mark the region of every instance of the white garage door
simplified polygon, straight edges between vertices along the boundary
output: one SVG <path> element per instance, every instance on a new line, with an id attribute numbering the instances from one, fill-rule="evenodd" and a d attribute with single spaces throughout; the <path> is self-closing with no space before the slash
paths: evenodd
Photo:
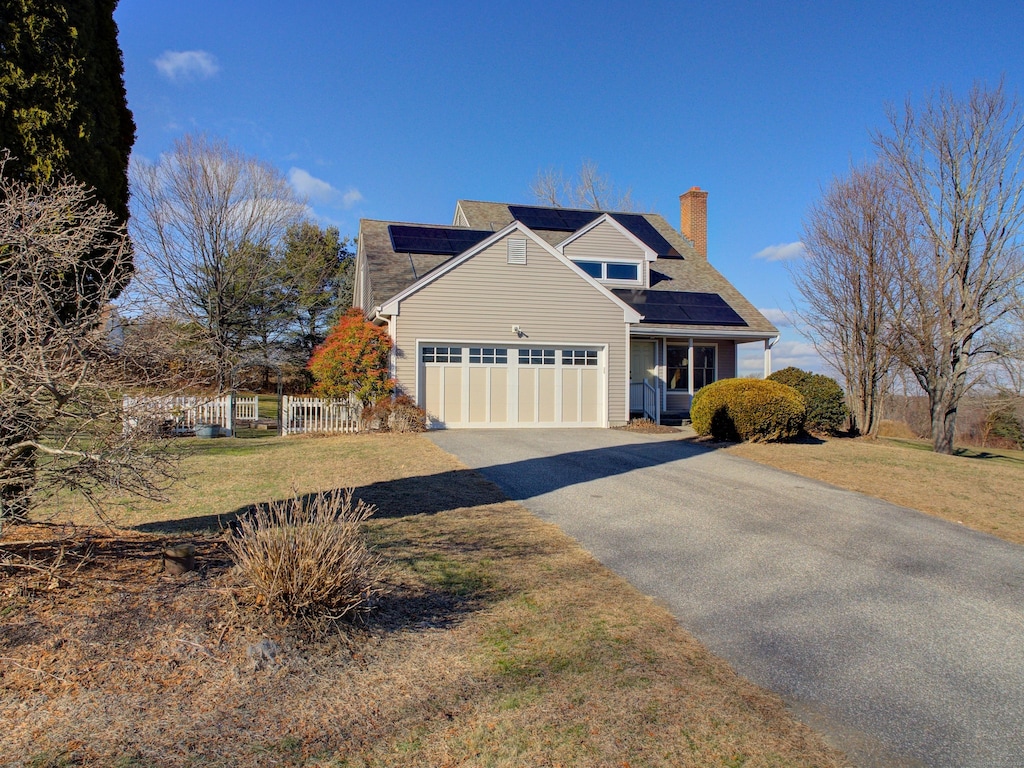
<path id="1" fill-rule="evenodd" d="M 578 346 L 508 347 L 449 344 L 421 344 L 420 349 L 420 402 L 426 410 L 432 427 L 606 427 L 606 354 L 604 348 Z"/>

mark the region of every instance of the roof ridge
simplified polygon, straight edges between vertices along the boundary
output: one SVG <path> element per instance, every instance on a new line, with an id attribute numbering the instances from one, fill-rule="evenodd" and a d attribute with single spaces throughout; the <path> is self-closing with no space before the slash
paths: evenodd
<path id="1" fill-rule="evenodd" d="M 473 230 L 477 228 L 452 224 L 439 224 L 415 221 L 408 221 L 388 220 L 368 218 L 360 218 L 360 222 L 366 222 L 389 225 L 427 227 L 468 230 Z"/>

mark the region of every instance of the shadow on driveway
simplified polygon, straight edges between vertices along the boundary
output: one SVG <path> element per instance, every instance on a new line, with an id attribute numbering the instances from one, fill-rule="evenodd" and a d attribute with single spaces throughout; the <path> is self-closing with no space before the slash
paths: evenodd
<path id="1" fill-rule="evenodd" d="M 563 488 L 703 454 L 715 448 L 681 440 L 660 440 L 581 450 L 487 466 L 479 470 L 463 469 L 377 482 L 354 488 L 353 496 L 377 507 L 376 518 L 395 518 L 424 514 L 430 515 L 460 508 L 500 503 L 509 499 L 521 500 Z M 173 520 L 155 521 L 135 526 L 138 531 L 161 534 L 216 531 L 232 525 L 238 516 L 254 510 L 257 505 L 247 505 L 228 512 Z M 307 502 L 314 494 L 304 494 Z"/>

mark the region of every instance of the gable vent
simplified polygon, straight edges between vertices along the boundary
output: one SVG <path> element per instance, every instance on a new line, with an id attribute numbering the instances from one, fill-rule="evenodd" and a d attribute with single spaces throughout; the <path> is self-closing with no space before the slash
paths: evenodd
<path id="1" fill-rule="evenodd" d="M 507 264 L 525 265 L 527 262 L 527 243 L 526 239 L 510 238 L 507 241 Z"/>

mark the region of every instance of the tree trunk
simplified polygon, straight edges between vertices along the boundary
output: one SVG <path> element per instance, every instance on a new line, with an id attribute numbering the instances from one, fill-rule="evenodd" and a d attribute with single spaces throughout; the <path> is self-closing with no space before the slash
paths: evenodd
<path id="1" fill-rule="evenodd" d="M 10 459 L 0 478 L 0 520 L 24 520 L 28 513 L 35 482 L 36 452 L 30 449 L 22 452 Z M 9 443 L 6 437 L 3 442 L 10 445 L 20 442 L 21 438 L 12 436 Z M 0 456 L 3 452 L 3 445 L 0 443 Z"/>
<path id="2" fill-rule="evenodd" d="M 953 398 L 948 391 L 934 396 L 929 392 L 929 399 L 933 450 L 937 453 L 952 455 L 954 448 L 954 440 L 958 398 Z"/>

